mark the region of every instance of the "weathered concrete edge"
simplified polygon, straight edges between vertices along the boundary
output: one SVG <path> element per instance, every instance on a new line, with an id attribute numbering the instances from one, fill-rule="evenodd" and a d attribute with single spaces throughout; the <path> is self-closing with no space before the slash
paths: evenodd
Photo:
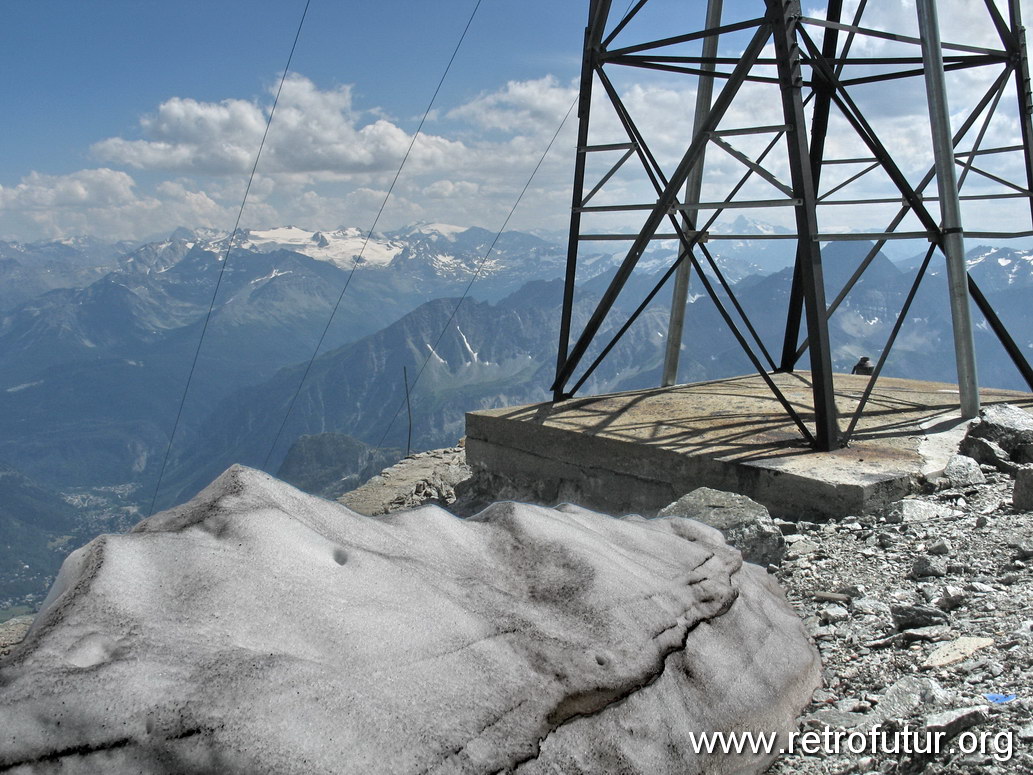
<path id="1" fill-rule="evenodd" d="M 522 425 L 504 418 L 468 413 L 466 417 L 467 439 L 467 460 L 477 477 L 487 475 L 509 477 L 515 490 L 529 489 L 545 500 L 577 500 L 583 506 L 612 513 L 641 513 L 648 516 L 692 489 L 705 486 L 744 494 L 767 506 L 773 515 L 789 518 L 840 516 L 869 512 L 913 492 L 914 483 L 909 475 L 897 472 L 866 483 L 829 482 L 785 472 L 761 463 L 728 461 L 702 454 L 689 455 L 646 445 L 634 445 L 634 455 L 628 455 L 631 443 L 535 424 L 533 434 L 518 432 Z M 815 510 L 813 503 L 822 503 L 822 510 Z"/>

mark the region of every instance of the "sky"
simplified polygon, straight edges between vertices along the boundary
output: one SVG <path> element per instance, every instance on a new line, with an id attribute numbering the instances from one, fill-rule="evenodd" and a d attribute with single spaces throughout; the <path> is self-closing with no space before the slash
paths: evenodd
<path id="1" fill-rule="evenodd" d="M 109 239 L 149 239 L 183 226 L 231 230 L 305 2 L 301 0 L 102 0 L 6 0 L 0 7 L 0 64 L 4 130 L 0 153 L 0 239 L 28 241 L 86 234 Z M 477 0 L 381 0 L 375 4 L 312 0 L 241 222 L 246 229 L 294 224 L 311 230 L 370 226 Z M 377 227 L 381 231 L 423 220 L 499 229 L 576 95 L 587 0 L 483 0 Z M 685 147 L 694 96 L 693 79 L 631 71 L 617 83 L 665 163 L 674 163 Z M 569 118 L 512 220 L 510 228 L 563 230 L 568 220 L 576 120 Z M 922 140 L 924 95 L 905 85 L 859 95 L 909 172 L 917 175 L 930 161 Z M 629 31 L 640 39 L 693 28 L 702 4 L 653 0 Z M 943 35 L 993 43 L 970 20 L 982 12 L 978 0 L 952 0 Z M 899 32 L 915 26 L 911 0 L 882 0 L 872 23 Z M 730 113 L 731 121 L 753 122 L 778 101 L 746 89 Z M 874 228 L 884 215 L 829 207 L 831 228 Z M 627 169 L 614 178 L 603 203 L 648 196 Z M 711 152 L 712 196 L 719 197 L 742 168 Z M 952 79 L 952 94 L 976 94 L 989 75 L 967 73 Z M 622 140 L 615 118 L 601 111 L 592 136 L 599 141 Z M 725 0 L 729 19 L 759 15 L 760 0 Z M 1002 120 L 987 135 L 1004 139 L 1015 127 Z M 873 51 L 891 53 L 894 43 L 874 43 Z M 822 16 L 823 8 L 805 4 L 806 15 Z M 790 216 L 784 209 L 763 217 L 776 221 Z M 613 16 L 623 14 L 626 3 L 617 0 Z M 628 219 L 613 228 L 635 228 Z M 766 196 L 759 183 L 751 195 Z"/>

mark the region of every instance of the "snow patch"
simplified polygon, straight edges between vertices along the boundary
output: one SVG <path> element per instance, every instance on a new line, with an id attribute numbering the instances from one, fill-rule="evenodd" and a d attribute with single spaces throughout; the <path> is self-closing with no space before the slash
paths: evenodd
<path id="1" fill-rule="evenodd" d="M 442 364 L 446 364 L 446 361 L 436 352 L 432 346 L 428 342 L 427 346 L 434 358 Z"/>
<path id="2" fill-rule="evenodd" d="M 477 352 L 473 351 L 465 335 L 457 324 L 457 330 L 462 340 L 465 347 L 470 354 L 474 363 L 478 362 L 478 356 Z"/>
<path id="3" fill-rule="evenodd" d="M 13 387 L 7 388 L 5 392 L 10 393 L 14 393 L 35 386 L 43 384 L 43 380 L 38 380 L 40 381 L 35 381 L 21 384 Z"/>
<path id="4" fill-rule="evenodd" d="M 251 284 L 255 284 L 261 282 L 273 279 L 278 276 L 282 276 L 293 273 L 289 270 L 284 270 L 282 271 L 274 268 L 270 274 L 260 278 L 251 281 Z"/>

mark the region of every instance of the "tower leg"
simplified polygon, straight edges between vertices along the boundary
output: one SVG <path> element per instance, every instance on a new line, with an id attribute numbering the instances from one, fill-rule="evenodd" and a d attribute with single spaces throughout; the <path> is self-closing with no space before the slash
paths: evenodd
<path id="1" fill-rule="evenodd" d="M 801 14 L 799 0 L 767 0 L 768 16 L 772 25 L 785 123 L 792 128 L 786 135 L 789 162 L 794 194 L 802 203 L 795 208 L 799 239 L 798 270 L 807 322 L 815 418 L 815 441 L 819 450 L 826 451 L 840 447 L 841 443 L 835 399 L 820 244 L 817 240 L 816 192 L 805 128 L 806 123 L 802 97 L 803 81 L 799 49 L 794 29 L 795 21 Z"/>
<path id="2" fill-rule="evenodd" d="M 965 258 L 965 250 L 949 113 L 947 101 L 940 35 L 935 0 L 916 0 L 927 96 L 943 233 L 942 247 L 946 260 L 961 409 L 963 418 L 973 418 L 979 414 L 979 400 Z"/>

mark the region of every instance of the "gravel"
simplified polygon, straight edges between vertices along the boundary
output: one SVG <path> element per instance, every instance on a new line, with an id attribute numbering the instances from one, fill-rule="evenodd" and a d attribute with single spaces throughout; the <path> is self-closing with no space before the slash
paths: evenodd
<path id="1" fill-rule="evenodd" d="M 800 730 L 869 730 L 874 727 L 942 734 L 939 753 L 889 753 L 875 746 L 861 752 L 823 750 L 813 755 L 785 754 L 768 771 L 773 774 L 926 773 L 930 775 L 1033 772 L 1033 608 L 1033 563 L 1030 559 L 1033 514 L 1012 506 L 1014 480 L 994 465 L 982 465 L 984 482 L 911 497 L 884 514 L 846 518 L 808 527 L 792 545 L 794 549 L 804 541 L 815 549 L 791 552 L 775 571 L 791 604 L 806 623 L 823 659 L 825 683 L 799 720 Z M 983 739 L 983 751 L 965 753 L 958 749 Z M 845 594 L 850 600 L 830 605 L 829 593 Z"/>

